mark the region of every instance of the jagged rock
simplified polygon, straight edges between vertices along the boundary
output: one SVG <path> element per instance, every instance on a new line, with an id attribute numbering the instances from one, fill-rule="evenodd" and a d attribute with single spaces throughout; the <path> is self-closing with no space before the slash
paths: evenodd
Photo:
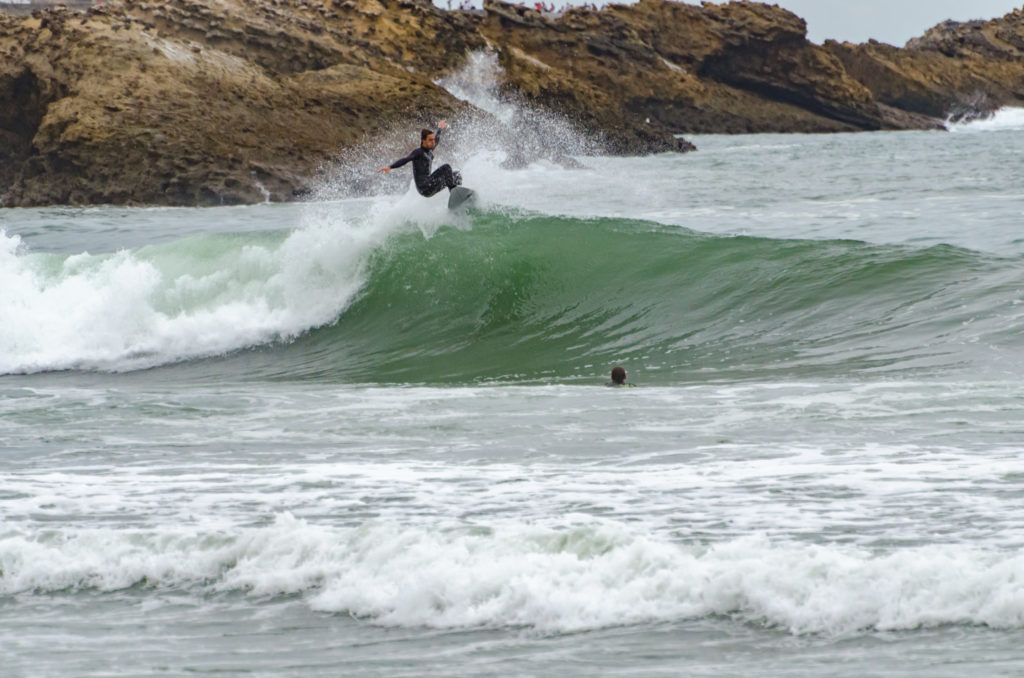
<path id="1" fill-rule="evenodd" d="M 923 36 L 909 40 L 905 48 L 912 51 L 934 51 L 953 58 L 976 57 L 995 59 L 1015 60 L 1024 57 L 1024 10 L 1016 9 L 1000 18 L 987 21 L 978 20 L 965 22 L 945 21 L 927 30 Z"/>
<path id="2" fill-rule="evenodd" d="M 341 55 L 324 58 L 330 45 L 317 48 L 298 40 L 299 33 L 283 30 L 254 30 L 243 39 L 254 45 L 255 60 L 246 60 L 242 43 L 233 39 L 228 50 L 203 40 L 209 29 L 200 20 L 230 25 L 230 17 L 203 13 L 199 2 L 194 13 L 180 16 L 181 32 L 133 21 L 125 28 L 123 19 L 141 17 L 148 8 L 159 7 L 170 17 L 189 2 L 176 3 L 113 2 L 84 16 L 56 8 L 25 20 L 0 16 L 0 93 L 0 192 L 6 205 L 109 203 L 143 203 L 193 205 L 245 203 L 265 200 L 266 192 L 275 200 L 285 200 L 308 189 L 309 178 L 340 149 L 359 142 L 373 129 L 416 117 L 455 115 L 463 105 L 432 83 L 428 77 L 387 66 L 371 69 Z M 293 53 L 322 68 L 297 72 L 286 65 Z"/>
<path id="3" fill-rule="evenodd" d="M 867 87 L 879 102 L 907 111 L 939 118 L 956 120 L 983 117 L 1004 106 L 1019 105 L 1024 99 L 1024 10 L 1014 10 L 1002 18 L 985 21 L 956 22 L 946 21 L 930 29 L 921 37 L 910 40 L 903 49 L 874 41 L 859 45 L 829 41 L 825 47 L 839 58 L 849 74 Z"/>
<path id="4" fill-rule="evenodd" d="M 776 6 L 745 2 L 698 6 L 659 0 L 642 0 L 633 6 L 612 6 L 600 11 L 574 7 L 555 19 L 531 9 L 494 0 L 485 0 L 486 17 L 479 31 L 498 48 L 512 89 L 548 108 L 561 111 L 596 128 L 605 130 L 614 149 L 625 152 L 649 147 L 668 132 L 709 133 L 719 132 L 844 131 L 892 127 L 866 88 L 848 75 L 833 54 L 807 41 L 805 21 Z M 646 127 L 622 128 L 622 119 L 647 120 Z"/>
<path id="5" fill-rule="evenodd" d="M 383 151 L 365 149 L 369 139 L 388 139 L 391 151 L 406 150 L 410 130 L 445 116 L 476 120 L 487 117 L 434 83 L 461 68 L 470 52 L 494 50 L 503 69 L 502 93 L 528 111 L 554 111 L 600 152 L 639 153 L 692 150 L 679 133 L 927 129 L 957 110 L 983 111 L 1023 98 L 1021 11 L 992 22 L 940 25 L 905 49 L 874 45 L 809 44 L 804 21 L 783 9 L 751 2 L 693 5 L 656 0 L 595 11 L 576 7 L 556 16 L 493 0 L 481 11 L 444 11 L 426 0 L 112 0 L 84 11 L 61 8 L 34 11 L 31 17 L 0 15 L 0 195 L 6 205 L 93 203 L 214 204 L 290 199 L 311 193 L 319 173 L 343 152 L 360 148 L 365 165 Z M 542 155 L 568 165 L 578 148 L 560 146 L 556 137 L 528 133 L 533 122 L 528 114 L 502 133 L 517 142 L 508 163 L 521 164 Z M 343 180 L 354 187 L 373 187 L 375 179 L 361 164 Z"/>

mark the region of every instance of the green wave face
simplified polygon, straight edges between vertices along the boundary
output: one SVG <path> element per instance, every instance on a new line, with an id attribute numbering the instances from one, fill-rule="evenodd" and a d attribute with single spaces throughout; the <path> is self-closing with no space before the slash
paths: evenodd
<path id="1" fill-rule="evenodd" d="M 425 239 L 419 232 L 396 235 L 373 254 L 364 290 L 334 324 L 310 332 L 289 344 L 237 356 L 250 374 L 274 378 L 306 378 L 385 383 L 463 383 L 477 381 L 593 381 L 605 378 L 614 364 L 624 365 L 634 383 L 666 384 L 715 379 L 834 377 L 854 373 L 939 373 L 966 369 L 1007 370 L 1005 353 L 1019 346 L 1020 319 L 1003 313 L 1020 299 L 1021 263 L 949 247 L 915 248 L 872 246 L 850 241 L 799 241 L 711 236 L 651 223 L 610 219 L 589 220 L 491 213 L 476 215 L 469 229 L 446 228 Z"/>

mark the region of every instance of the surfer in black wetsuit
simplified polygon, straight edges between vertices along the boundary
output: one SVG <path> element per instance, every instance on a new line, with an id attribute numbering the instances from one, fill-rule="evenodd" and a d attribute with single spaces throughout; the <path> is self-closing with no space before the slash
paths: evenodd
<path id="1" fill-rule="evenodd" d="M 623 367 L 617 366 L 613 368 L 611 375 L 611 380 L 606 385 L 610 387 L 614 387 L 629 386 L 626 382 L 627 375 Z"/>
<path id="2" fill-rule="evenodd" d="M 433 151 L 447 125 L 446 120 L 442 120 L 437 123 L 438 128 L 436 132 L 426 129 L 421 130 L 421 145 L 405 157 L 387 166 L 380 168 L 378 172 L 389 173 L 391 169 L 396 169 L 410 162 L 413 162 L 414 179 L 418 192 L 425 197 L 433 196 L 446 186 L 449 190 L 462 184 L 461 174 L 454 170 L 446 163 L 431 174 L 431 166 L 433 158 Z"/>

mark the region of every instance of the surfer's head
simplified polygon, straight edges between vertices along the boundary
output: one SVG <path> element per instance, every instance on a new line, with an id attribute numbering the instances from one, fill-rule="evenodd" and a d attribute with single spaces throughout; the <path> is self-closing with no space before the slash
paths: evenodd
<path id="1" fill-rule="evenodd" d="M 623 367 L 617 366 L 612 369 L 611 374 L 611 379 L 614 384 L 620 385 L 625 383 L 626 379 L 626 372 Z"/>
<path id="2" fill-rule="evenodd" d="M 436 145 L 436 137 L 433 131 L 423 128 L 425 129 L 421 129 L 421 146 L 428 150 L 432 150 Z"/>

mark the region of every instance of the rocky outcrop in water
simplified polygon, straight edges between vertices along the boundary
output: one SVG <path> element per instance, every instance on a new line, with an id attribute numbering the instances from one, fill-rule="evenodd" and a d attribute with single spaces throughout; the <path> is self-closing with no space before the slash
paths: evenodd
<path id="1" fill-rule="evenodd" d="M 574 8 L 555 20 L 533 10 L 488 0 L 480 32 L 499 49 L 510 88 L 544 105 L 603 129 L 612 129 L 621 117 L 645 120 L 655 136 L 663 127 L 678 132 L 842 131 L 885 128 L 886 122 L 867 89 L 846 75 L 840 63 L 828 52 L 807 42 L 804 20 L 776 7 L 752 3 L 696 6 L 655 0 L 644 0 L 632 6 L 611 6 L 601 11 Z M 639 150 L 625 139 L 622 151 Z"/>
<path id="2" fill-rule="evenodd" d="M 1003 17 L 989 21 L 944 22 L 930 29 L 921 37 L 910 40 L 903 49 L 874 41 L 858 45 L 828 41 L 824 46 L 839 59 L 848 73 L 868 88 L 878 102 L 907 111 L 940 118 L 967 119 L 986 116 L 1003 106 L 1020 105 L 1024 99 L 1024 10 L 1015 10 Z"/>
<path id="3" fill-rule="evenodd" d="M 563 161 L 578 147 L 561 147 L 557 138 L 529 131 L 536 112 L 555 113 L 588 141 L 578 148 L 626 154 L 690 150 L 683 133 L 816 132 L 937 127 L 937 119 L 966 108 L 983 111 L 1022 97 L 1019 15 L 976 25 L 943 25 L 902 50 L 880 44 L 815 46 L 807 41 L 804 21 L 777 7 L 748 2 L 698 6 L 655 0 L 595 11 L 578 7 L 557 15 L 488 0 L 483 11 L 445 11 L 421 0 L 121 0 L 80 11 L 62 8 L 34 12 L 30 17 L 0 15 L 0 194 L 5 205 L 128 203 L 201 205 L 291 199 L 310 192 L 343 151 L 350 170 L 342 181 L 367 189 L 375 185 L 371 167 L 408 149 L 416 129 L 443 116 L 500 129 L 517 165 L 546 154 Z M 497 84 L 500 95 L 522 108 L 521 126 L 506 126 L 435 84 L 462 68 L 469 54 L 492 50 L 503 70 Z"/>

